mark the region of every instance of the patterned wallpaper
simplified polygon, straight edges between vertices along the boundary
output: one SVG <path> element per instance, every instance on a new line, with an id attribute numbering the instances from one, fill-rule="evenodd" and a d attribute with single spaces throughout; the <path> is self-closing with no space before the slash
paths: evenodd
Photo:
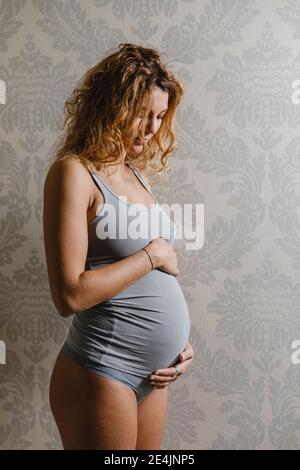
<path id="1" fill-rule="evenodd" d="M 0 234 L 0 339 L 6 344 L 6 364 L 0 364 L 0 449 L 62 449 L 60 438 L 49 408 L 48 388 L 51 369 L 72 320 L 60 318 L 51 299 L 44 252 L 42 227 L 43 183 L 57 138 L 64 101 L 84 72 L 102 58 L 106 51 L 122 42 L 132 42 L 159 49 L 168 65 L 185 84 L 185 94 L 176 116 L 175 129 L 179 145 L 170 158 L 171 171 L 166 182 L 153 190 L 161 202 L 203 203 L 205 208 L 205 243 L 200 251 L 178 250 L 179 280 L 189 305 L 192 325 L 190 338 L 195 354 L 191 369 L 170 387 L 169 411 L 163 449 L 300 449 L 300 365 L 291 363 L 292 342 L 300 337 L 300 136 L 300 106 L 292 101 L 292 83 L 300 77 L 300 2 L 293 0 L 140 0 L 0 0 L 1 93 L 0 98 L 0 197 L 1 211 Z"/>

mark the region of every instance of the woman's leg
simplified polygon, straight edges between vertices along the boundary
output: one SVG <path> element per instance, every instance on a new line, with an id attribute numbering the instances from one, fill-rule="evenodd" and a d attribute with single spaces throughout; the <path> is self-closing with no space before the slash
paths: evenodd
<path id="1" fill-rule="evenodd" d="M 168 405 L 168 387 L 160 389 L 155 389 L 150 393 L 146 397 L 138 406 L 138 429 L 136 450 L 159 450 L 162 444 L 165 428 Z"/>
<path id="2" fill-rule="evenodd" d="M 137 432 L 137 400 L 134 392 L 129 386 L 94 373 L 88 369 L 80 366 L 61 350 L 56 361 L 51 378 L 49 392 L 50 406 L 59 431 L 64 449 L 87 449 L 118 450 L 127 449 L 131 450 L 136 448 Z"/>

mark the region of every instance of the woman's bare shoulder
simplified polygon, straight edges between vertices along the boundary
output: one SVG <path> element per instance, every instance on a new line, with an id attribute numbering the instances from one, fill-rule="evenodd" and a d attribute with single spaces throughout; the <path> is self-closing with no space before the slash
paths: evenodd
<path id="1" fill-rule="evenodd" d="M 84 184 L 84 182 L 90 183 L 91 178 L 90 177 L 88 169 L 75 157 L 72 156 L 68 157 L 61 160 L 57 160 L 52 163 L 49 167 L 46 176 L 45 180 L 45 184 L 47 184 L 51 181 L 56 180 L 57 182 L 62 181 L 62 178 L 68 180 L 74 180 L 74 184 L 80 183 Z"/>
<path id="2" fill-rule="evenodd" d="M 48 174 L 54 175 L 58 173 L 70 173 L 70 172 L 79 174 L 83 175 L 87 175 L 88 174 L 88 170 L 87 169 L 82 163 L 79 159 L 72 155 L 67 155 L 62 159 L 55 160 L 50 166 L 49 166 L 47 175 L 48 177 Z"/>
<path id="3" fill-rule="evenodd" d="M 92 203 L 93 195 L 93 185 L 91 181 L 91 178 L 87 169 L 76 157 L 71 156 L 61 160 L 57 160 L 52 163 L 48 169 L 45 180 L 44 187 L 44 194 L 46 195 L 48 191 L 61 191 L 65 192 L 64 188 L 68 188 L 68 193 L 79 191 L 83 197 L 88 197 L 90 204 Z"/>

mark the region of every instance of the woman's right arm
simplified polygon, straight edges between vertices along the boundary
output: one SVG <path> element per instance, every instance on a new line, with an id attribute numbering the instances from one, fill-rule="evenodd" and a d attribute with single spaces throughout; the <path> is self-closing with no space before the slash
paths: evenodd
<path id="1" fill-rule="evenodd" d="M 87 209 L 92 205 L 90 175 L 80 162 L 66 159 L 66 160 L 54 163 L 49 170 L 44 185 L 44 197 L 43 220 L 44 242 L 49 282 L 52 299 L 59 313 L 64 317 L 78 313 L 115 296 L 127 288 L 152 269 L 151 264 L 147 254 L 144 250 L 140 250 L 126 258 L 101 268 L 85 271 L 85 265 L 88 247 Z M 160 247 L 160 251 L 169 257 L 174 268 L 174 254 L 172 248 L 162 240 L 166 244 Z M 163 264 L 157 250 L 152 250 L 152 258 L 155 268 Z M 152 241 L 148 246 L 150 251 Z"/>

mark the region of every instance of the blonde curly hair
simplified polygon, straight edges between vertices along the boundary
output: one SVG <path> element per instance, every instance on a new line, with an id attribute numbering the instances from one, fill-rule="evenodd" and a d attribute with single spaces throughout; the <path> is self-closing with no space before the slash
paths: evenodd
<path id="1" fill-rule="evenodd" d="M 89 169 L 100 171 L 103 167 L 120 164 L 120 156 L 126 154 L 124 162 L 131 164 L 142 171 L 146 169 L 147 175 L 158 174 L 167 167 L 168 156 L 176 146 L 176 140 L 173 124 L 175 112 L 183 94 L 183 85 L 175 76 L 162 62 L 160 55 L 156 50 L 128 43 L 120 43 L 117 49 L 87 71 L 64 105 L 64 120 L 61 134 L 54 158 L 55 162 L 72 156 L 77 158 Z M 125 148 L 123 140 L 123 133 L 124 129 L 131 137 L 133 142 L 138 135 L 144 136 L 147 119 L 151 106 L 151 91 L 154 86 L 160 87 L 163 91 L 167 91 L 169 96 L 168 109 L 164 116 L 160 127 L 156 134 L 144 145 L 143 150 L 138 156 L 132 153 Z M 143 115 L 142 119 L 137 125 L 137 118 Z"/>

